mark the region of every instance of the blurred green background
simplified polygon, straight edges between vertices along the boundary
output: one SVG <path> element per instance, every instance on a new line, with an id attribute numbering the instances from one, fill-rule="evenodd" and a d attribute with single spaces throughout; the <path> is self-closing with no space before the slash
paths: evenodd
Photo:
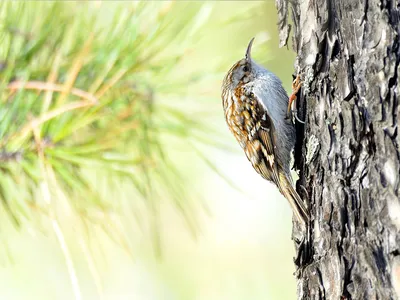
<path id="1" fill-rule="evenodd" d="M 277 19 L 274 1 L 185 2 L 181 1 L 131 2 L 49 2 L 1 2 L 0 7 L 0 101 L 0 156 L 1 242 L 0 299 L 295 299 L 295 288 L 290 208 L 274 186 L 264 180 L 254 171 L 226 126 L 220 96 L 221 80 L 234 62 L 242 58 L 250 38 L 256 37 L 253 52 L 254 59 L 278 75 L 289 92 L 295 54 L 278 46 Z"/>

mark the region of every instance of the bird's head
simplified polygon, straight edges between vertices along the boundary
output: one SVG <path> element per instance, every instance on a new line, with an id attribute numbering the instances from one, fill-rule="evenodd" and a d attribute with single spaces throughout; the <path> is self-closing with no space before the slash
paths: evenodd
<path id="1" fill-rule="evenodd" d="M 252 38 L 248 45 L 246 52 L 245 57 L 234 64 L 228 72 L 224 80 L 224 86 L 228 86 L 234 89 L 239 85 L 246 84 L 254 79 L 255 73 L 255 69 L 257 68 L 256 64 L 252 61 L 251 56 L 251 51 L 254 38 Z"/>

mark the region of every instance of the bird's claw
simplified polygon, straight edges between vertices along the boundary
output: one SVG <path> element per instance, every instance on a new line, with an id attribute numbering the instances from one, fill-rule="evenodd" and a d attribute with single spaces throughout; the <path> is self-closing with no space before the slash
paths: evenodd
<path id="1" fill-rule="evenodd" d="M 297 76 L 293 82 L 292 83 L 292 93 L 289 98 L 288 106 L 287 111 L 287 115 L 288 119 L 290 117 L 290 113 L 293 112 L 296 120 L 301 123 L 304 124 L 305 122 L 299 119 L 298 115 L 297 114 L 297 110 L 292 108 L 293 104 L 297 98 L 296 95 L 299 90 L 301 87 L 302 81 L 301 83 L 300 75 L 297 75 Z"/>

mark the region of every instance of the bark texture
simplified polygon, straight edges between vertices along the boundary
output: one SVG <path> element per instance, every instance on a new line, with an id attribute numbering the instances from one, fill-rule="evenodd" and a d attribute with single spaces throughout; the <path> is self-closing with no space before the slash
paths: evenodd
<path id="1" fill-rule="evenodd" d="M 296 164 L 300 174 L 298 193 L 308 196 L 312 220 L 308 250 L 310 255 L 297 260 L 298 299 L 400 299 L 400 212 L 399 189 L 400 157 L 399 116 L 399 70 L 400 52 L 399 29 L 399 2 L 386 0 L 312 0 L 296 1 L 275 0 L 280 20 L 281 44 L 285 46 L 289 29 L 287 20 L 289 10 L 293 21 L 293 47 L 297 54 L 296 72 L 301 74 L 303 86 L 298 98 L 298 110 L 307 123 L 299 131 L 296 158 Z M 304 244 L 296 250 L 304 252 Z M 294 236 L 299 234 L 294 227 Z"/>

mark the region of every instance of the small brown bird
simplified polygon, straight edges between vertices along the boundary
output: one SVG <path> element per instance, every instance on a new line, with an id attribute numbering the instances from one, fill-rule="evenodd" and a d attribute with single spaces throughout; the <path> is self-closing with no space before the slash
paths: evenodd
<path id="1" fill-rule="evenodd" d="M 265 179 L 273 182 L 289 202 L 297 219 L 305 225 L 310 221 L 306 206 L 294 188 L 290 172 L 290 157 L 295 141 L 295 129 L 293 123 L 287 116 L 293 97 L 289 104 L 289 98 L 277 76 L 254 62 L 251 58 L 251 50 L 254 37 L 248 45 L 245 57 L 234 64 L 225 77 L 222 86 L 222 98 L 226 121 L 230 130 L 238 141 L 255 170 Z"/>

